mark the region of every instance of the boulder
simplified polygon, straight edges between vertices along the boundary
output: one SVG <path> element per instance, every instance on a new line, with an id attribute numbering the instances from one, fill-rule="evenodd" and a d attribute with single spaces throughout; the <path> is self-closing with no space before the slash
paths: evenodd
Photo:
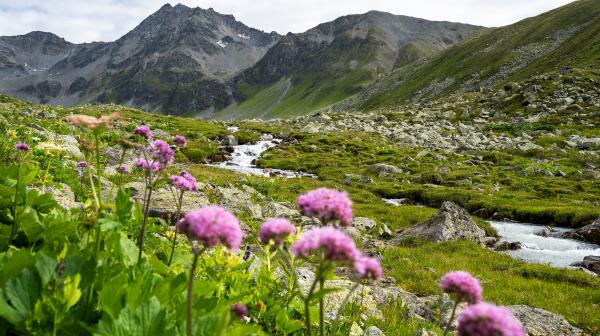
<path id="1" fill-rule="evenodd" d="M 51 194 L 53 198 L 59 206 L 67 210 L 79 207 L 80 203 L 75 201 L 75 197 L 74 193 L 71 189 L 67 184 L 62 183 L 55 187 L 53 186 L 48 186 L 44 188 L 44 193 Z M 33 187 L 31 188 L 36 190 L 41 194 L 42 192 L 41 187 Z"/>
<path id="2" fill-rule="evenodd" d="M 585 334 L 582 330 L 573 326 L 563 317 L 545 310 L 524 305 L 514 305 L 508 307 L 516 318 L 520 320 L 526 331 L 529 336 L 546 336 L 550 335 L 555 336 L 584 336 Z"/>
<path id="3" fill-rule="evenodd" d="M 596 274 L 600 275 L 600 256 L 586 256 L 581 263 L 578 263 L 578 266 L 584 267 L 586 269 Z"/>
<path id="4" fill-rule="evenodd" d="M 226 146 L 235 146 L 239 144 L 237 139 L 232 135 L 227 135 L 226 137 L 221 140 L 221 145 Z"/>
<path id="5" fill-rule="evenodd" d="M 400 174 L 404 172 L 401 168 L 391 165 L 383 163 L 378 163 L 370 166 L 368 168 L 369 171 L 376 174 L 380 177 L 383 177 L 395 174 Z"/>
<path id="6" fill-rule="evenodd" d="M 485 232 L 475 224 L 468 212 L 454 203 L 446 201 L 442 205 L 438 212 L 425 222 L 412 227 L 402 232 L 394 238 L 394 242 L 398 242 L 403 239 L 411 237 L 422 238 L 438 242 L 465 240 L 473 241 L 483 245 L 485 244 Z"/>
<path id="7" fill-rule="evenodd" d="M 511 251 L 518 250 L 522 248 L 522 246 L 520 242 L 511 242 L 505 241 L 496 245 L 494 249 L 496 251 Z"/>
<path id="8" fill-rule="evenodd" d="M 352 226 L 363 232 L 367 232 L 368 233 L 372 231 L 373 229 L 377 227 L 377 222 L 372 219 L 364 217 L 354 217 L 352 222 Z"/>
<path id="9" fill-rule="evenodd" d="M 560 238 L 573 239 L 589 242 L 595 244 L 600 244 L 600 217 L 590 224 L 580 228 L 574 231 L 568 232 L 561 234 Z"/>
<path id="10" fill-rule="evenodd" d="M 364 336 L 385 336 L 385 334 L 380 329 L 375 326 L 368 326 L 364 331 Z"/>
<path id="11" fill-rule="evenodd" d="M 220 187 L 215 188 L 214 193 L 218 198 L 218 203 L 221 205 L 238 214 L 249 214 L 251 218 L 258 220 L 263 220 L 263 212 L 261 206 L 254 203 L 264 199 L 264 196 L 259 193 L 255 190 L 249 187 L 243 186 L 247 188 L 240 189 L 231 187 L 230 188 Z"/>

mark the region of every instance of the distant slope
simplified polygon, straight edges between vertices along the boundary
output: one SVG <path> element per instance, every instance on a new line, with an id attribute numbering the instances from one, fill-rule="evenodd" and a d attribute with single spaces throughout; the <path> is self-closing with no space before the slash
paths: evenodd
<path id="1" fill-rule="evenodd" d="M 600 0 L 580 0 L 542 15 L 524 20 L 512 25 L 496 29 L 489 29 L 482 31 L 475 36 L 440 53 L 429 61 L 416 66 L 400 67 L 389 76 L 379 81 L 357 96 L 351 107 L 365 110 L 401 104 L 410 101 L 422 101 L 454 93 L 477 91 L 511 81 L 525 79 L 533 75 L 567 66 L 599 68 L 600 64 Z"/>
<path id="2" fill-rule="evenodd" d="M 240 103 L 216 114 L 221 117 L 284 117 L 303 114 L 328 106 L 357 93 L 376 79 L 382 77 L 390 72 L 396 67 L 430 56 L 462 40 L 481 28 L 476 26 L 447 22 L 437 22 L 373 11 L 364 14 L 345 16 L 330 22 L 322 24 L 301 34 L 288 34 L 272 47 L 261 60 L 235 78 L 234 88 L 236 100 Z"/>

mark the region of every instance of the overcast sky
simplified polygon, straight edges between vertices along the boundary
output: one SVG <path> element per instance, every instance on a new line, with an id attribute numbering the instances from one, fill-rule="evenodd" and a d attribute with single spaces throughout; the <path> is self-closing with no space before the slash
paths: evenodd
<path id="1" fill-rule="evenodd" d="M 0 35 L 15 35 L 24 34 L 34 30 L 53 32 L 71 42 L 113 41 L 132 29 L 146 17 L 168 2 L 172 4 L 182 3 L 191 7 L 213 8 L 222 14 L 232 14 L 246 25 L 269 32 L 274 30 L 281 34 L 289 32 L 302 32 L 320 23 L 330 21 L 342 15 L 360 13 L 372 10 L 377 10 L 435 20 L 455 21 L 487 26 L 499 26 L 513 23 L 526 17 L 533 16 L 568 3 L 574 0 L 384 0 L 185 0 L 176 1 L 155 0 L 0 0 Z"/>

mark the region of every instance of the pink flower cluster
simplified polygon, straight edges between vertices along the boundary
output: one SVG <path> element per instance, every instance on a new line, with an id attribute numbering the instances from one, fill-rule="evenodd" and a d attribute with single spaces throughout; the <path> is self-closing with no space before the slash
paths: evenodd
<path id="1" fill-rule="evenodd" d="M 383 272 L 379 260 L 375 258 L 365 256 L 361 256 L 355 261 L 354 266 L 355 272 L 358 274 L 360 278 L 367 279 L 377 280 L 381 279 Z"/>
<path id="2" fill-rule="evenodd" d="M 200 242 L 204 247 L 213 247 L 219 244 L 222 244 L 227 247 L 235 250 L 239 249 L 242 241 L 243 235 L 239 222 L 235 216 L 220 206 L 211 205 L 193 211 L 187 212 L 181 220 L 177 224 L 177 229 L 187 235 L 190 239 L 194 239 Z"/>
<path id="3" fill-rule="evenodd" d="M 318 218 L 325 223 L 333 221 L 338 221 L 340 225 L 345 226 L 351 225 L 352 219 L 352 204 L 346 192 L 324 188 L 320 188 L 303 194 L 298 197 L 297 202 L 301 213 L 305 216 Z"/>
<path id="4" fill-rule="evenodd" d="M 318 227 L 305 232 L 302 237 L 295 242 L 291 247 L 291 252 L 297 257 L 307 258 L 309 255 L 322 250 L 326 259 L 333 261 L 354 263 L 361 254 L 357 249 L 353 240 L 342 231 L 332 227 Z"/>
<path id="5" fill-rule="evenodd" d="M 177 145 L 183 147 L 187 144 L 187 140 L 184 136 L 180 135 L 176 135 L 175 137 L 174 135 L 173 142 Z"/>
<path id="6" fill-rule="evenodd" d="M 196 180 L 191 174 L 186 171 L 182 171 L 179 175 L 174 175 L 170 177 L 173 184 L 177 189 L 188 191 L 198 191 L 198 185 Z"/>
<path id="7" fill-rule="evenodd" d="M 259 239 L 263 244 L 267 244 L 272 241 L 277 245 L 282 244 L 285 239 L 290 235 L 296 233 L 296 228 L 291 224 L 289 220 L 282 218 L 271 218 L 266 220 L 264 224 L 260 227 L 259 232 Z"/>
<path id="8" fill-rule="evenodd" d="M 140 125 L 134 129 L 133 133 L 139 135 L 142 137 L 147 140 L 149 140 L 152 138 L 153 134 L 149 127 L 145 125 Z"/>
<path id="9" fill-rule="evenodd" d="M 458 318 L 457 336 L 525 336 L 525 333 L 519 321 L 514 318 L 511 312 L 507 308 L 501 307 L 486 303 L 480 303 L 470 306 L 465 309 Z"/>
<path id="10" fill-rule="evenodd" d="M 153 156 L 155 161 L 161 164 L 162 168 L 172 163 L 174 155 L 174 152 L 166 142 L 162 140 L 155 140 L 149 144 L 149 149 Z"/>
<path id="11" fill-rule="evenodd" d="M 479 281 L 467 272 L 458 271 L 456 272 L 450 272 L 443 276 L 440 282 L 440 288 L 445 292 L 449 294 L 455 295 L 458 300 L 467 302 L 470 304 L 476 304 L 482 300 L 482 289 Z"/>
<path id="12" fill-rule="evenodd" d="M 30 150 L 29 146 L 25 143 L 20 143 L 20 142 L 15 145 L 15 147 L 17 152 L 29 152 Z"/>
<path id="13" fill-rule="evenodd" d="M 157 172 L 161 170 L 163 168 L 160 163 L 156 162 L 149 162 L 148 160 L 139 158 L 134 161 L 134 165 L 138 168 L 140 168 L 146 170 L 152 170 L 153 172 Z"/>

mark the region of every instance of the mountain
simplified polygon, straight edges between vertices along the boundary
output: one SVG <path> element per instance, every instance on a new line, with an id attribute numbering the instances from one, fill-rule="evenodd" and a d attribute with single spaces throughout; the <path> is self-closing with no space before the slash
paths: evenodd
<path id="1" fill-rule="evenodd" d="M 257 62 L 280 37 L 277 33 L 267 33 L 245 26 L 230 15 L 222 15 L 211 9 L 190 8 L 182 5 L 165 5 L 117 41 L 106 43 L 71 44 L 49 33 L 31 33 L 23 36 L 5 37 L 0 38 L 0 71 L 4 76 L 0 83 L 0 89 L 20 98 L 43 103 L 72 105 L 85 102 L 111 102 L 128 104 L 156 112 L 181 114 L 226 107 L 232 100 L 231 91 L 225 83 L 227 79 Z"/>
<path id="2" fill-rule="evenodd" d="M 357 93 L 373 81 L 388 74 L 395 68 L 432 55 L 457 43 L 482 27 L 448 22 L 435 22 L 411 17 L 395 15 L 382 12 L 372 11 L 365 14 L 344 16 L 333 21 L 321 24 L 301 34 L 288 34 L 275 44 L 259 62 L 236 77 L 234 85 L 236 100 L 243 103 L 230 107 L 217 115 L 231 117 L 275 117 L 302 114 L 324 107 Z"/>
<path id="3" fill-rule="evenodd" d="M 391 75 L 375 83 L 365 90 L 348 101 L 338 105 L 337 109 L 357 109 L 366 110 L 402 104 L 410 101 L 425 102 L 431 99 L 453 94 L 469 92 L 478 92 L 502 86 L 512 81 L 520 81 L 543 72 L 557 71 L 570 67 L 598 69 L 600 65 L 600 2 L 596 0 L 580 0 L 559 8 L 505 27 L 484 30 L 467 40 L 439 53 L 428 61 L 395 69 Z"/>
<path id="4" fill-rule="evenodd" d="M 373 11 L 365 14 L 345 16 L 311 29 L 304 33 L 281 36 L 276 33 L 267 33 L 248 27 L 231 16 L 204 9 L 165 5 L 117 41 L 72 44 L 50 33 L 35 32 L 22 36 L 0 37 L 0 91 L 37 103 L 72 105 L 94 102 L 113 102 L 142 108 L 151 112 L 209 117 L 268 117 L 307 113 L 330 105 L 357 93 L 375 80 L 386 75 L 395 68 L 432 55 L 464 39 L 481 27 L 445 22 L 437 22 Z"/>

